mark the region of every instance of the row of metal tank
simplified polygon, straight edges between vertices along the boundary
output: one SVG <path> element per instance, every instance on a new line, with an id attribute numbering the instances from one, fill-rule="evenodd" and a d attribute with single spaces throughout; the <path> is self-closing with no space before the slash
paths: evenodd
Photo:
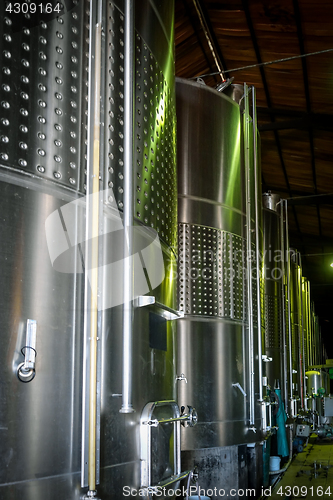
<path id="1" fill-rule="evenodd" d="M 262 484 L 263 447 L 271 426 L 267 388 L 279 379 L 288 412 L 294 415 L 313 391 L 306 388 L 306 380 L 316 388 L 319 382 L 305 375 L 308 367 L 323 362 L 319 328 L 297 253 L 289 258 L 285 203 L 270 200 L 270 207 L 262 212 L 260 172 L 260 140 L 257 132 L 254 87 L 228 86 L 221 93 L 200 83 L 174 79 L 173 3 L 144 0 L 133 2 L 73 0 L 57 11 L 11 12 L 1 7 L 2 36 L 0 42 L 2 62 L 0 136 L 1 241 L 0 262 L 1 275 L 0 320 L 2 328 L 0 429 L 1 433 L 0 497 L 5 500 L 72 498 L 109 498 L 151 496 L 165 487 L 167 492 L 199 474 L 199 483 L 207 489 Z M 269 257 L 269 252 L 282 252 L 281 263 Z"/>

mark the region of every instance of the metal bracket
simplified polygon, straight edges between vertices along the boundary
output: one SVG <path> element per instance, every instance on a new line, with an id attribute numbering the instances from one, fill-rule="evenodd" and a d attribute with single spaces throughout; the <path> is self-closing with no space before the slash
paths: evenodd
<path id="1" fill-rule="evenodd" d="M 176 381 L 185 381 L 185 383 L 187 383 L 187 379 L 183 373 L 182 372 L 180 376 L 176 376 Z"/>
<path id="2" fill-rule="evenodd" d="M 184 312 L 175 310 L 163 304 L 156 301 L 154 296 L 138 296 L 133 302 L 135 307 L 147 307 L 149 306 L 153 308 L 154 312 L 161 316 L 167 320 L 176 320 L 184 317 Z"/>

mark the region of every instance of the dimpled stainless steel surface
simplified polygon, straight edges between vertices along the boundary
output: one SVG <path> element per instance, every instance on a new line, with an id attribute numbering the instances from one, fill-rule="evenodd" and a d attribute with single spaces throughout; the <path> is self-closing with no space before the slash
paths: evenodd
<path id="1" fill-rule="evenodd" d="M 154 54 L 140 34 L 136 32 L 135 49 L 136 64 L 135 73 L 135 202 L 134 216 L 141 222 L 154 228 L 162 239 L 170 246 L 176 248 L 177 236 L 175 229 L 177 221 L 177 194 L 175 148 L 175 104 L 174 91 Z M 105 180 L 108 186 L 113 188 L 116 201 L 119 208 L 123 208 L 123 109 L 124 102 L 123 87 L 124 70 L 123 53 L 124 38 L 123 17 L 118 8 L 109 4 L 109 15 L 108 44 L 110 48 L 108 77 L 109 99 L 107 110 L 112 122 L 109 126 L 107 155 L 109 159 Z"/>
<path id="2" fill-rule="evenodd" d="M 89 4 L 86 0 L 78 1 L 66 2 L 65 13 L 46 23 L 44 16 L 40 13 L 22 16 L 22 26 L 17 26 L 17 14 L 5 12 L 5 1 L 1 5 L 0 24 L 1 28 L 0 51 L 2 58 L 0 97 L 1 117 L 0 122 L 0 164 L 6 167 L 25 172 L 48 179 L 76 190 L 83 190 L 85 171 L 85 117 L 87 88 L 86 84 L 87 48 L 87 28 L 88 16 L 86 12 Z"/>
<path id="3" fill-rule="evenodd" d="M 228 446 L 262 439 L 258 380 L 251 394 L 249 380 L 249 341 L 247 319 L 246 248 L 245 213 L 246 209 L 245 190 L 245 168 L 242 156 L 243 122 L 239 106 L 226 96 L 198 83 L 176 79 L 177 116 L 179 213 L 178 217 L 179 249 L 178 269 L 179 273 L 178 294 L 179 308 L 185 313 L 185 317 L 177 322 L 178 344 L 178 371 L 187 377 L 188 383 L 178 383 L 179 404 L 184 404 L 188 399 L 198 410 L 198 425 L 182 435 L 182 449 L 187 450 Z M 253 295 L 254 337 L 252 346 L 256 368 L 258 361 L 258 329 L 257 325 L 255 280 L 253 280 Z M 249 429 L 249 413 L 250 397 L 254 402 L 256 435 Z M 251 184 L 253 188 L 253 165 L 251 165 Z M 254 239 L 251 246 L 255 252 Z M 254 217 L 253 205 L 250 211 Z"/>
<path id="4" fill-rule="evenodd" d="M 175 255 L 177 240 L 177 187 L 175 153 L 175 106 L 173 70 L 173 2 L 157 2 L 142 1 L 136 2 L 135 75 L 135 163 L 133 168 L 135 192 L 134 215 L 137 226 L 145 225 L 156 230 L 161 240 L 165 272 L 164 280 L 158 287 L 149 292 L 157 302 L 171 308 L 176 309 L 176 260 Z M 124 486 L 140 488 L 140 460 L 139 429 L 141 412 L 147 403 L 152 401 L 176 399 L 175 389 L 176 365 L 176 327 L 174 321 L 166 321 L 155 306 L 134 308 L 133 365 L 133 406 L 136 412 L 129 414 L 120 414 L 122 385 L 122 305 L 103 311 L 101 319 L 102 324 L 101 421 L 101 483 L 98 490 L 103 499 L 122 498 Z M 107 162 L 104 173 L 104 187 L 112 187 L 118 209 L 123 210 L 123 91 L 124 21 L 121 2 L 107 2 L 107 20 L 106 41 L 109 52 L 106 71 L 107 85 L 106 115 L 108 119 L 105 147 Z M 159 450 L 159 470 L 153 470 L 154 478 L 163 472 L 166 478 L 169 465 L 168 456 L 164 459 L 163 450 Z M 121 293 L 119 286 L 106 280 L 103 294 Z M 106 262 L 110 262 L 114 248 L 106 248 Z M 107 199 L 103 210 L 108 213 Z M 163 346 L 157 341 L 161 338 L 165 341 Z"/>
<path id="5" fill-rule="evenodd" d="M 276 379 L 280 379 L 280 386 L 282 386 L 282 373 L 283 354 L 282 331 L 282 311 L 281 307 L 282 291 L 282 279 L 281 260 L 282 256 L 280 234 L 280 218 L 277 212 L 272 209 L 263 209 L 264 250 L 265 302 L 265 354 L 273 360 L 266 364 L 266 373 L 269 385 L 273 388 Z"/>
<path id="6" fill-rule="evenodd" d="M 16 34 L 17 42 L 1 37 L 2 60 L 7 61 L 4 51 L 11 52 L 7 66 L 12 73 L 3 72 L 3 82 L 12 88 L 0 88 L 2 108 L 1 136 L 9 137 L 0 142 L 1 166 L 8 176 L 1 182 L 1 241 L 0 268 L 3 286 L 0 298 L 0 313 L 4 348 L 1 355 L 4 369 L 1 382 L 0 429 L 2 446 L 0 460 L 0 497 L 4 500 L 54 500 L 60 496 L 75 499 L 81 498 L 80 481 L 82 390 L 83 280 L 81 274 L 61 273 L 53 270 L 45 241 L 45 219 L 55 210 L 84 192 L 85 161 L 87 52 L 89 2 L 81 0 L 63 18 Z M 136 74 L 136 148 L 136 164 L 135 169 L 137 193 L 135 210 L 136 224 L 156 228 L 161 239 L 165 271 L 163 282 L 150 292 L 160 304 L 176 309 L 176 268 L 175 249 L 177 242 L 177 209 L 175 153 L 175 116 L 173 42 L 173 2 L 152 2 L 143 0 L 137 3 Z M 122 498 L 124 486 L 140 488 L 139 420 L 142 409 L 151 400 L 175 399 L 176 358 L 175 321 L 165 321 L 158 307 L 134 308 L 133 404 L 136 413 L 123 415 L 119 413 L 122 376 L 122 305 L 102 311 L 99 317 L 99 335 L 101 346 L 101 468 L 98 495 L 104 499 Z M 108 102 L 103 108 L 106 128 L 105 153 L 110 155 L 101 179 L 107 187 L 112 185 L 121 209 L 122 163 L 121 142 L 116 142 L 122 133 L 122 53 L 123 31 L 122 6 L 107 2 L 106 42 Z M 36 378 L 28 384 L 21 383 L 16 376 L 16 365 L 24 359 L 20 352 L 27 317 L 37 321 Z M 118 285 L 105 281 L 104 296 L 117 293 Z M 111 262 L 115 248 L 104 247 L 107 262 Z M 30 47 L 21 71 L 21 58 L 28 39 Z M 162 454 L 158 465 L 167 471 L 169 457 L 164 463 Z M 106 199 L 103 212 L 107 219 L 110 208 Z M 29 96 L 14 95 L 14 87 Z M 5 35 L 9 25 L 2 17 Z M 24 136 L 27 149 L 19 146 Z M 77 231 L 83 231 L 83 224 L 78 224 Z M 113 150 L 112 141 L 118 145 Z"/>
<path id="7" fill-rule="evenodd" d="M 187 314 L 205 316 L 213 316 L 229 318 L 241 321 L 245 320 L 244 295 L 245 266 L 244 257 L 245 248 L 243 238 L 228 232 L 204 226 L 184 224 L 179 223 L 179 308 Z"/>

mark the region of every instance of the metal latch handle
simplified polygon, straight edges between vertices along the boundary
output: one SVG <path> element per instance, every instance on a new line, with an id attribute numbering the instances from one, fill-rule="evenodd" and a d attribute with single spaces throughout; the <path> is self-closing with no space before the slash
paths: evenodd
<path id="1" fill-rule="evenodd" d="M 33 380 L 35 376 L 35 361 L 37 353 L 36 351 L 37 329 L 37 320 L 27 319 L 26 335 L 26 339 L 25 346 L 20 349 L 25 358 L 24 362 L 19 365 L 17 371 L 17 375 L 20 381 L 27 383 Z"/>

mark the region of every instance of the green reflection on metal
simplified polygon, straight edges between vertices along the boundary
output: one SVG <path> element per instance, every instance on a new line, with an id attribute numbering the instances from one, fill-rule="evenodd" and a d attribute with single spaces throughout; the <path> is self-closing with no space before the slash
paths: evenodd
<path id="1" fill-rule="evenodd" d="M 240 130 L 240 122 L 239 120 L 237 130 L 235 135 L 236 139 L 234 147 L 230 160 L 230 172 L 226 194 L 226 204 L 229 206 L 234 206 L 235 188 L 236 184 L 239 179 L 240 169 Z M 239 193 L 236 194 L 239 196 Z"/>

